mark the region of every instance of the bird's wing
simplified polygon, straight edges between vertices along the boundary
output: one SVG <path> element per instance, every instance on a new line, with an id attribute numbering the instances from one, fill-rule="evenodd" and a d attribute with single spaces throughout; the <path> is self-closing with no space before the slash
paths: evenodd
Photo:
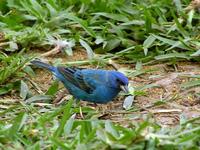
<path id="1" fill-rule="evenodd" d="M 91 92 L 95 89 L 91 86 L 86 82 L 85 81 L 82 73 L 80 68 L 72 68 L 68 67 L 66 68 L 62 67 L 58 67 L 58 70 L 66 79 L 68 81 L 77 87 L 83 90 L 88 93 L 93 93 Z"/>

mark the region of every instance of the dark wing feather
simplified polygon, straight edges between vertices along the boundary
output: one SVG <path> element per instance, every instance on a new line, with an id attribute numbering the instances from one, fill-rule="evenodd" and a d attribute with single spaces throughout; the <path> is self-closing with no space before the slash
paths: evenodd
<path id="1" fill-rule="evenodd" d="M 71 67 L 66 68 L 62 67 L 58 67 L 58 71 L 66 78 L 66 80 L 73 84 L 77 87 L 83 90 L 88 93 L 92 93 L 93 89 L 93 88 L 88 85 L 84 80 L 83 76 L 81 72 L 81 69 L 79 68 L 69 68 Z"/>

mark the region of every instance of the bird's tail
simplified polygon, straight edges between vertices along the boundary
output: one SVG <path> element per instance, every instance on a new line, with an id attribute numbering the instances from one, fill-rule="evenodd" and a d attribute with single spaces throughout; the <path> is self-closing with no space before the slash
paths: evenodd
<path id="1" fill-rule="evenodd" d="M 38 60 L 35 60 L 31 61 L 31 63 L 41 68 L 44 68 L 52 72 L 56 71 L 55 70 L 55 67 L 48 64 L 40 61 Z"/>

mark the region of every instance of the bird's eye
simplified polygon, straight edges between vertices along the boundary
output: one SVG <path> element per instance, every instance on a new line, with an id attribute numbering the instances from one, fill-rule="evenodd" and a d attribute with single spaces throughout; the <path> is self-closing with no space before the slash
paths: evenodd
<path id="1" fill-rule="evenodd" d="M 119 84 L 120 85 L 125 85 L 121 80 L 117 79 L 116 80 Z"/>

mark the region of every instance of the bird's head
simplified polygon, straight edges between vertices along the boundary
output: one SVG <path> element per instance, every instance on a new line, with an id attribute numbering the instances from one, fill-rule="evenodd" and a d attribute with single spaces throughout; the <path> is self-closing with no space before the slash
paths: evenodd
<path id="1" fill-rule="evenodd" d="M 122 73 L 117 71 L 112 71 L 111 75 L 112 73 L 112 79 L 113 83 L 112 83 L 114 87 L 119 89 L 125 92 L 125 93 L 129 93 L 128 86 L 129 82 L 127 77 Z"/>

